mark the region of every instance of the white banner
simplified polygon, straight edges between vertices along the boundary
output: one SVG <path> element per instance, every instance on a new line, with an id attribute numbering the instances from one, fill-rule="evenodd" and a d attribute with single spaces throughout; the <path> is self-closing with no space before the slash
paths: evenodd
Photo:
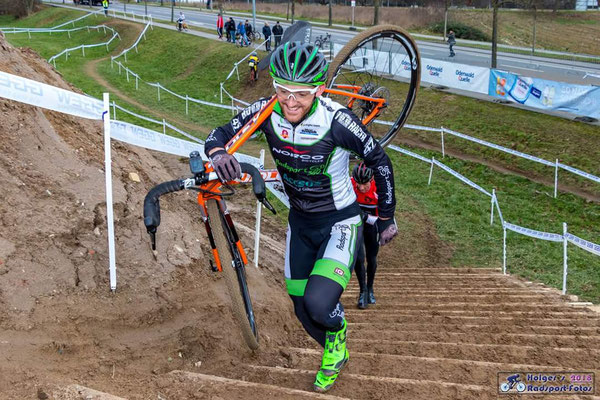
<path id="1" fill-rule="evenodd" d="M 116 139 L 131 144 L 149 149 L 163 152 L 180 156 L 188 157 L 191 152 L 196 150 L 204 155 L 204 145 L 180 139 L 145 128 L 141 127 L 125 122 L 111 120 L 111 138 Z"/>
<path id="2" fill-rule="evenodd" d="M 84 118 L 99 120 L 102 119 L 103 107 L 102 101 L 83 95 L 18 76 L 13 75 L 0 71 L 0 97 L 2 97 L 40 107 Z"/>

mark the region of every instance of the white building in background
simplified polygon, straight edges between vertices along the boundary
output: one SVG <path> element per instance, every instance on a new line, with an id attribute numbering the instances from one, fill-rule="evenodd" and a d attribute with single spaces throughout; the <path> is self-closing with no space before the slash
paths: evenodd
<path id="1" fill-rule="evenodd" d="M 599 7 L 598 0 L 576 0 L 576 2 L 575 9 L 579 11 L 584 11 L 590 9 L 598 9 Z"/>

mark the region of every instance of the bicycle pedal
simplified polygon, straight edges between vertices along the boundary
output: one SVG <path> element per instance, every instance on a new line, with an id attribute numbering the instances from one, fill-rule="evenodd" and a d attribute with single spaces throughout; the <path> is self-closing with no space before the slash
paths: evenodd
<path id="1" fill-rule="evenodd" d="M 210 268 L 212 271 L 213 272 L 217 272 L 218 270 L 218 269 L 215 264 L 214 264 L 212 260 L 209 260 Z"/>

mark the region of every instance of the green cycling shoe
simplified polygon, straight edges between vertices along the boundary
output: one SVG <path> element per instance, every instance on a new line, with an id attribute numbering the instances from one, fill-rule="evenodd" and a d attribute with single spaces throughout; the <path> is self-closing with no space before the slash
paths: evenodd
<path id="1" fill-rule="evenodd" d="M 314 390 L 318 392 L 326 392 L 332 388 L 340 372 L 347 363 L 349 359 L 349 354 L 346 348 L 346 338 L 347 324 L 344 320 L 342 329 L 336 332 L 326 331 L 326 340 L 321 367 L 316 376 L 314 384 Z"/>

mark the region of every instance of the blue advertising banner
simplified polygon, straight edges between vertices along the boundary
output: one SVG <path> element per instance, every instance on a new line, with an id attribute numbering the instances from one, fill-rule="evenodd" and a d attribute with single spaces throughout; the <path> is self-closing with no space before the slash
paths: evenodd
<path id="1" fill-rule="evenodd" d="M 600 119 L 600 87 L 589 85 L 578 85 L 522 76 L 507 72 L 491 69 L 490 74 L 488 95 L 523 104 L 530 107 L 548 110 L 564 111 L 579 115 Z"/>

